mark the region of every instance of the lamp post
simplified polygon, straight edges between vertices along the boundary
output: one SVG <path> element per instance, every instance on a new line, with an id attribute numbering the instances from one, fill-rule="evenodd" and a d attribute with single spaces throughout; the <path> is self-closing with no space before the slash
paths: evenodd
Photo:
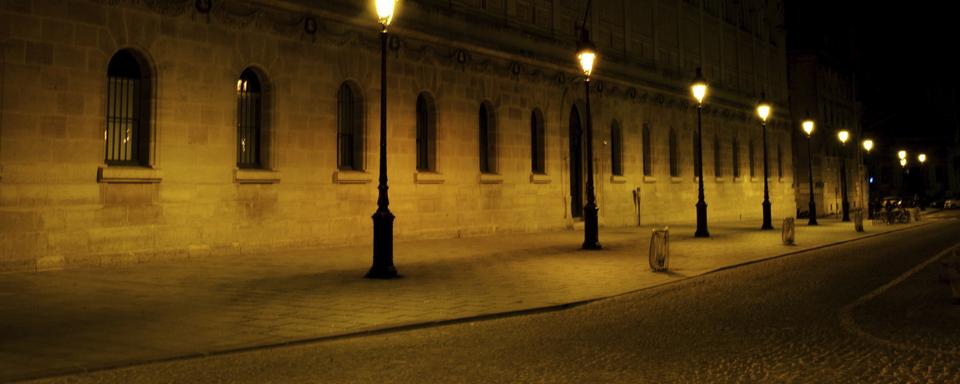
<path id="1" fill-rule="evenodd" d="M 849 132 L 845 130 L 838 131 L 838 138 L 841 143 L 841 161 L 840 174 L 842 205 L 842 222 L 850 222 L 849 213 L 849 205 L 847 188 L 846 177 L 847 172 L 846 167 L 846 153 L 845 144 L 849 138 Z"/>
<path id="2" fill-rule="evenodd" d="M 809 187 L 810 198 L 809 203 L 809 216 L 808 225 L 817 225 L 816 203 L 815 203 L 813 178 L 812 167 L 812 133 L 814 129 L 814 121 L 809 119 L 802 122 L 802 130 L 806 133 L 808 140 L 808 165 Z"/>
<path id="3" fill-rule="evenodd" d="M 587 171 L 586 188 L 586 202 L 584 208 L 584 241 L 582 245 L 582 249 L 595 250 L 602 249 L 598 237 L 598 208 L 595 201 L 594 182 L 592 136 L 592 121 L 590 105 L 590 77 L 597 58 L 597 52 L 596 48 L 589 38 L 589 32 L 586 28 L 584 20 L 579 41 L 577 43 L 577 58 L 581 69 L 584 75 L 585 92 L 586 138 Z"/>
<path id="4" fill-rule="evenodd" d="M 762 205 L 762 209 L 763 217 L 761 230 L 772 230 L 771 215 L 771 204 L 769 200 L 768 183 L 768 171 L 767 142 L 766 123 L 771 111 L 771 106 L 766 101 L 764 93 L 761 93 L 761 99 L 757 107 L 757 113 L 762 122 L 763 158 L 763 177 L 764 193 Z"/>
<path id="5" fill-rule="evenodd" d="M 906 167 L 908 162 L 907 157 L 908 153 L 904 150 L 900 150 L 897 154 L 898 154 L 899 162 L 901 166 L 902 170 L 901 175 L 901 182 L 900 189 L 901 199 L 906 193 L 906 177 L 909 172 Z"/>
<path id="6" fill-rule="evenodd" d="M 927 157 L 923 152 L 918 155 L 918 160 L 920 164 L 920 191 L 923 195 L 920 196 L 919 203 L 921 211 L 925 210 L 925 203 L 927 183 L 927 174 L 926 169 L 923 168 Z"/>
<path id="7" fill-rule="evenodd" d="M 866 195 L 868 210 L 868 219 L 873 219 L 873 206 L 870 197 L 870 193 L 871 185 L 870 180 L 871 170 L 870 163 L 866 161 L 867 175 L 867 186 L 865 190 Z M 874 145 L 873 140 L 869 139 L 866 139 L 861 143 L 868 157 Z"/>
<path id="8" fill-rule="evenodd" d="M 703 76 L 701 67 L 697 67 L 696 72 L 696 76 L 692 85 L 691 90 L 697 101 L 697 120 L 698 124 L 697 137 L 697 156 L 696 169 L 698 180 L 698 202 L 696 203 L 697 221 L 697 225 L 695 237 L 710 237 L 707 226 L 707 205 L 705 201 L 702 162 L 702 104 L 706 94 L 708 86 Z"/>
<path id="9" fill-rule="evenodd" d="M 372 216 L 373 221 L 374 239 L 373 265 L 364 277 L 378 279 L 389 279 L 399 277 L 393 262 L 393 223 L 395 216 L 389 211 L 386 146 L 387 97 L 387 82 L 386 67 L 388 27 L 393 18 L 398 0 L 376 0 L 376 9 L 380 26 L 381 66 L 380 113 L 380 153 L 377 210 Z"/>

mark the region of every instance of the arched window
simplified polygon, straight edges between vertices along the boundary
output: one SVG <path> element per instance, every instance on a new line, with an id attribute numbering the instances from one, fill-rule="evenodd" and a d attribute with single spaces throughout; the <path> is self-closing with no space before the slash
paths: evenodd
<path id="1" fill-rule="evenodd" d="M 715 135 L 714 142 L 714 163 L 715 177 L 722 177 L 722 164 L 721 145 L 719 137 Z"/>
<path id="2" fill-rule="evenodd" d="M 365 168 L 363 162 L 364 156 L 363 102 L 359 87 L 350 82 L 344 82 L 340 87 L 338 93 L 338 168 L 342 170 L 352 170 L 361 171 Z"/>
<path id="3" fill-rule="evenodd" d="M 678 141 L 676 131 L 673 129 L 671 129 L 669 135 L 669 159 L 670 173 L 671 177 L 679 177 L 680 173 L 679 162 L 678 145 Z"/>
<path id="4" fill-rule="evenodd" d="M 149 164 L 151 100 L 151 79 L 148 67 L 138 54 L 128 49 L 117 51 L 109 62 L 107 72 L 107 94 L 105 138 L 105 162 L 109 165 L 139 165 L 144 166 Z"/>
<path id="5" fill-rule="evenodd" d="M 531 155 L 532 173 L 537 174 L 545 174 L 545 132 L 543 116 L 541 111 L 535 108 L 531 114 Z"/>
<path id="6" fill-rule="evenodd" d="M 247 68 L 241 74 L 236 86 L 237 94 L 237 164 L 239 168 L 258 168 L 262 167 L 261 156 L 262 152 L 263 114 L 262 85 L 259 77 L 253 69 Z"/>
<path id="7" fill-rule="evenodd" d="M 492 105 L 488 102 L 483 102 L 480 106 L 478 119 L 479 127 L 479 151 L 480 169 L 481 173 L 496 173 L 497 137 L 495 116 Z"/>
<path id="8" fill-rule="evenodd" d="M 620 125 L 617 121 L 613 121 L 611 125 L 611 131 L 610 135 L 611 141 L 611 170 L 613 175 L 619 176 L 623 176 L 623 163 L 622 159 L 623 149 L 622 129 Z"/>
<path id="9" fill-rule="evenodd" d="M 754 141 L 751 139 L 748 144 L 749 145 L 748 149 L 749 163 L 749 173 L 751 178 L 756 177 L 756 173 L 755 170 L 756 166 L 755 149 Z"/>
<path id="10" fill-rule="evenodd" d="M 644 123 L 642 130 L 642 149 L 643 171 L 644 176 L 652 176 L 652 155 L 650 125 L 649 123 Z"/>
<path id="11" fill-rule="evenodd" d="M 739 150 L 739 144 L 738 140 L 735 136 L 732 141 L 732 156 L 733 178 L 740 178 Z"/>
<path id="12" fill-rule="evenodd" d="M 418 171 L 432 172 L 436 170 L 436 108 L 433 98 L 428 94 L 422 91 L 417 98 L 416 111 L 416 165 Z"/>

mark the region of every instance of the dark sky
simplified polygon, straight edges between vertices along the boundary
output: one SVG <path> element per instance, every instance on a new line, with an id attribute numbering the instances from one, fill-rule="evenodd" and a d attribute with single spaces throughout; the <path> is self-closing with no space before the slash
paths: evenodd
<path id="1" fill-rule="evenodd" d="M 957 60 L 951 56 L 960 55 L 957 11 L 960 7 L 951 1 L 875 2 L 857 1 L 787 0 L 785 5 L 788 33 L 788 47 L 817 47 L 826 51 L 836 59 L 838 65 L 851 69 L 857 75 L 858 97 L 864 105 L 864 130 L 903 138 L 948 136 L 957 123 L 956 119 L 958 76 Z"/>

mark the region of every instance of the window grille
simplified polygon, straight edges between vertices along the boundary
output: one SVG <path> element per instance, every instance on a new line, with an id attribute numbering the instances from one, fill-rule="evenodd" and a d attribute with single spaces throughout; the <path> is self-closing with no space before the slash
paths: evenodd
<path id="1" fill-rule="evenodd" d="M 237 98 L 237 164 L 239 168 L 258 168 L 262 166 L 261 159 L 262 109 L 262 90 L 260 81 L 256 73 L 248 68 L 243 71 L 236 84 Z"/>
<path id="2" fill-rule="evenodd" d="M 481 104 L 479 111 L 479 135 L 480 171 L 483 173 L 496 173 L 496 137 L 494 117 L 492 109 L 485 102 Z"/>
<path id="3" fill-rule="evenodd" d="M 677 135 L 675 130 L 671 129 L 669 137 L 669 155 L 670 173 L 671 177 L 678 177 L 680 174 L 679 162 L 678 145 Z"/>
<path id="4" fill-rule="evenodd" d="M 112 57 L 108 65 L 107 86 L 106 126 L 104 131 L 105 149 L 105 162 L 109 165 L 146 165 L 149 137 L 148 133 L 149 121 L 148 117 L 150 96 L 149 88 L 150 82 L 139 62 L 129 50 L 121 50 Z"/>
<path id="5" fill-rule="evenodd" d="M 435 171 L 436 143 L 436 126 L 435 107 L 431 98 L 426 93 L 422 93 L 417 97 L 416 116 L 416 159 L 418 171 Z"/>
<path id="6" fill-rule="evenodd" d="M 350 170 L 363 171 L 363 151 L 364 147 L 363 134 L 363 115 L 362 102 L 357 88 L 350 84 L 345 82 L 340 87 L 338 94 L 338 168 L 342 170 Z"/>
<path id="7" fill-rule="evenodd" d="M 531 155 L 532 173 L 537 174 L 545 174 L 545 134 L 544 123 L 541 111 L 538 109 L 534 109 L 531 114 Z"/>
<path id="8" fill-rule="evenodd" d="M 643 174 L 646 176 L 652 176 L 652 157 L 650 125 L 648 123 L 644 123 L 642 130 L 642 144 Z"/>
<path id="9" fill-rule="evenodd" d="M 619 124 L 615 121 L 613 121 L 611 129 L 611 159 L 612 175 L 623 176 L 622 147 L 622 130 Z"/>

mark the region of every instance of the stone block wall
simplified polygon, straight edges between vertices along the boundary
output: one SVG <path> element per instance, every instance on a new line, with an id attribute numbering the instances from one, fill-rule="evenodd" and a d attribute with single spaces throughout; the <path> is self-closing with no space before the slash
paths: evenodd
<path id="1" fill-rule="evenodd" d="M 1 1 L 0 12 L 0 271 L 25 271 L 114 265 L 210 255 L 372 242 L 371 214 L 376 210 L 379 131 L 379 51 L 376 28 L 362 28 L 358 8 L 342 5 L 306 9 L 296 3 L 219 2 L 209 14 L 193 8 L 193 2 L 163 3 L 32 0 Z M 397 217 L 394 236 L 399 240 L 571 228 L 568 125 L 571 107 L 583 104 L 583 84 L 572 61 L 560 64 L 550 55 L 529 57 L 471 46 L 455 38 L 438 42 L 420 32 L 398 28 L 389 53 L 388 92 L 388 149 L 391 209 Z M 654 81 L 598 75 L 592 98 L 596 186 L 601 226 L 683 223 L 695 220 L 696 185 L 693 176 L 692 136 L 696 126 L 696 109 L 689 101 L 684 76 Z M 112 167 L 104 162 L 107 63 L 120 48 L 134 50 L 147 61 L 153 88 L 149 162 L 141 167 Z M 726 152 L 733 137 L 741 138 L 741 172 L 746 175 L 749 137 L 759 144 L 760 132 L 749 98 L 733 91 L 718 91 L 717 103 L 704 108 L 704 169 L 711 221 L 758 220 L 763 183 L 748 176 L 735 181 L 726 169 L 722 181 L 713 177 L 711 136 L 720 135 Z M 248 66 L 261 73 L 268 105 L 264 120 L 264 170 L 237 169 L 236 81 Z M 345 81 L 356 83 L 363 96 L 364 172 L 346 172 L 337 169 L 337 89 Z M 437 140 L 436 173 L 416 172 L 416 97 L 426 91 L 436 100 Z M 495 108 L 498 175 L 480 175 L 478 162 L 478 107 L 485 100 Z M 783 178 L 776 176 L 777 162 L 771 159 L 771 196 L 776 218 L 793 214 L 792 164 L 785 164 Z M 531 175 L 530 116 L 534 107 L 543 111 L 546 135 L 546 175 Z M 610 124 L 616 119 L 623 127 L 623 176 L 611 177 Z M 791 160 L 785 111 L 770 126 L 770 159 L 779 143 Z M 643 176 L 641 126 L 652 125 L 653 176 Z M 669 128 L 678 131 L 680 177 L 669 177 Z M 306 19 L 316 23 L 318 31 L 309 33 Z"/>

